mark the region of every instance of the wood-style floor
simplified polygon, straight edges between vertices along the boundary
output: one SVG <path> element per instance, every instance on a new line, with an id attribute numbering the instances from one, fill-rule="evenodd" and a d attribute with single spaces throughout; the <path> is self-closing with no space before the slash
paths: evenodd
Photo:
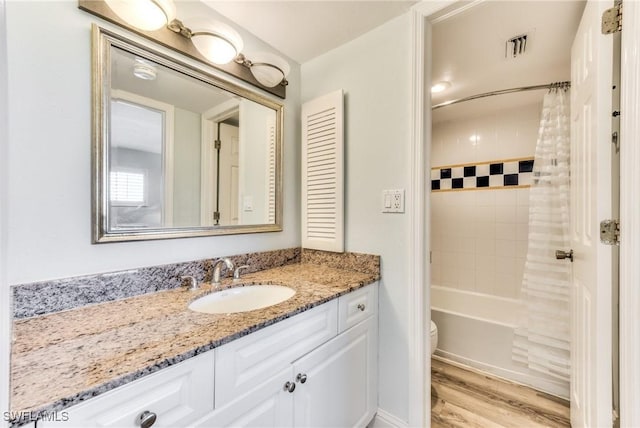
<path id="1" fill-rule="evenodd" d="M 521 428 L 548 427 L 570 427 L 569 417 L 569 402 L 527 387 L 451 365 L 433 358 L 432 362 L 431 415 L 431 427 L 436 428 L 445 427 L 484 428 L 514 427 Z"/>

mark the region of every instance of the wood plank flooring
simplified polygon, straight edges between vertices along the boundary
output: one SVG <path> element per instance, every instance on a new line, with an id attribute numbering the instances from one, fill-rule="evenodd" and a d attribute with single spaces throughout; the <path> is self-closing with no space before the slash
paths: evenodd
<path id="1" fill-rule="evenodd" d="M 537 391 L 533 389 L 449 364 L 434 358 L 432 362 L 431 415 L 431 427 L 436 428 L 446 427 L 483 428 L 503 428 L 570 427 L 569 403 L 562 399 Z"/>

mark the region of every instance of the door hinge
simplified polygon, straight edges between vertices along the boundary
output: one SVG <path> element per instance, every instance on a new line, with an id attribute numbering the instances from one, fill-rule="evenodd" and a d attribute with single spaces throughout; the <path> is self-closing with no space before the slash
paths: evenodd
<path id="1" fill-rule="evenodd" d="M 603 12 L 601 26 L 602 34 L 610 34 L 615 33 L 622 30 L 622 3 L 617 4 L 612 8 L 608 9 Z"/>
<path id="2" fill-rule="evenodd" d="M 601 243 L 608 245 L 619 245 L 620 231 L 620 225 L 619 220 L 608 219 L 610 220 L 604 220 L 600 222 L 600 239 Z"/>
<path id="3" fill-rule="evenodd" d="M 221 150 L 221 140 L 215 140 L 214 143 L 214 148 L 219 150 L 220 148 Z"/>

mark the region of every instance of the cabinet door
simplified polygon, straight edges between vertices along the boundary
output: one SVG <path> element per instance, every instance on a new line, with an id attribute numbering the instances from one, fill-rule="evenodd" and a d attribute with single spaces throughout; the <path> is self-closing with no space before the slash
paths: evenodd
<path id="1" fill-rule="evenodd" d="M 293 410 L 293 401 L 294 389 L 290 392 L 283 387 L 288 381 L 294 384 L 292 370 L 290 366 L 260 385 L 233 401 L 217 409 L 194 424 L 192 428 L 239 427 L 283 428 L 292 426 Z"/>
<path id="2" fill-rule="evenodd" d="M 290 368 L 294 361 L 337 335 L 337 319 L 338 301 L 334 300 L 226 344 L 216 349 L 215 407 L 219 408 L 233 401 L 274 376 L 283 369 Z"/>
<path id="3" fill-rule="evenodd" d="M 298 427 L 346 427 L 365 426 L 374 416 L 377 406 L 377 317 L 371 317 L 343 333 L 294 363 L 294 371 L 297 381 L 297 387 L 294 394 L 294 424 Z"/>

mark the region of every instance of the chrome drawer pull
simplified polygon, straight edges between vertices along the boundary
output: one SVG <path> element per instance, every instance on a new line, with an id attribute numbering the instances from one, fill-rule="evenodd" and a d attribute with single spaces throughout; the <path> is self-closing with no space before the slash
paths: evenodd
<path id="1" fill-rule="evenodd" d="M 156 422 L 157 416 L 155 413 L 148 411 L 143 411 L 139 416 L 137 422 L 140 426 L 142 428 L 149 428 Z"/>
<path id="2" fill-rule="evenodd" d="M 295 390 L 296 386 L 297 385 L 293 382 L 287 381 L 284 386 L 283 389 L 285 391 L 289 391 L 287 392 L 291 393 Z"/>

